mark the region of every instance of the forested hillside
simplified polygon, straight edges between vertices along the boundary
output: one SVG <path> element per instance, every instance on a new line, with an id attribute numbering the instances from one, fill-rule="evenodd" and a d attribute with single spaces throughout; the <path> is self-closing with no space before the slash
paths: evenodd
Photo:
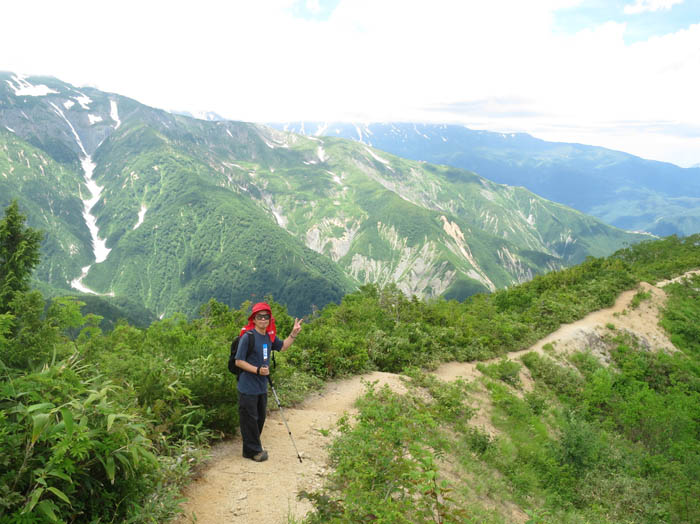
<path id="1" fill-rule="evenodd" d="M 78 88 L 54 78 L 26 78 L 0 72 L 0 206 L 17 199 L 32 226 L 45 232 L 41 260 L 33 277 L 45 295 L 88 294 L 106 308 L 140 309 L 150 318 L 182 313 L 193 316 L 210 297 L 231 307 L 272 292 L 297 316 L 335 301 L 365 284 L 395 285 L 408 296 L 464 299 L 471 294 L 504 288 L 546 272 L 579 263 L 589 256 L 605 256 L 625 245 L 651 237 L 616 228 L 518 187 L 500 185 L 466 170 L 409 160 L 346 139 L 306 137 L 246 122 L 198 120 L 149 107 L 122 96 L 89 88 Z"/>
<path id="2" fill-rule="evenodd" d="M 587 353 L 571 356 L 571 365 L 535 356 L 523 359 L 539 386 L 522 399 L 509 389 L 513 375 L 512 363 L 488 367 L 489 388 L 506 436 L 493 439 L 469 426 L 469 384 L 438 385 L 420 371 L 446 361 L 482 360 L 527 347 L 559 326 L 612 303 L 621 291 L 634 288 L 640 280 L 655 282 L 700 267 L 700 236 L 681 238 L 671 237 L 627 247 L 606 258 L 589 258 L 577 266 L 552 272 L 494 294 L 477 294 L 462 302 L 408 298 L 395 287 L 367 285 L 309 316 L 295 345 L 280 357 L 274 380 L 286 403 L 295 403 L 327 380 L 371 370 L 404 372 L 430 393 L 430 398 L 399 397 L 384 391 L 371 392 L 361 404 L 361 424 L 342 426 L 332 454 L 334 469 L 324 490 L 308 494 L 317 508 L 309 521 L 344 522 L 372 519 L 385 522 L 501 522 L 492 510 L 460 496 L 460 479 L 449 486 L 435 481 L 435 459 L 448 453 L 458 457 L 466 476 L 497 472 L 500 488 L 532 515 L 532 522 L 697 522 L 700 512 L 697 499 L 699 471 L 700 313 L 697 278 L 670 287 L 671 297 L 662 321 L 678 350 L 671 354 L 637 346 L 633 333 L 612 333 L 615 348 L 606 366 Z M 58 297 L 46 303 L 41 293 L 27 286 L 36 259 L 37 234 L 12 207 L 0 224 L 0 268 L 3 274 L 0 313 L 0 522 L 163 522 L 176 512 L 179 490 L 211 441 L 236 432 L 238 419 L 233 376 L 226 369 L 229 344 L 248 316 L 249 302 L 235 310 L 214 300 L 203 302 L 194 320 L 176 313 L 141 329 L 122 320 L 109 332 L 99 328 L 100 317 L 81 314 L 81 301 Z M 288 333 L 293 323 L 285 305 L 270 299 L 280 334 Z"/>

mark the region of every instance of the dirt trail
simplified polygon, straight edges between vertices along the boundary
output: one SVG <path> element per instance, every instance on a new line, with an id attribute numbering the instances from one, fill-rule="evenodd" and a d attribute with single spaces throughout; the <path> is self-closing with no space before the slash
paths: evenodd
<path id="1" fill-rule="evenodd" d="M 272 411 L 268 416 L 262 436 L 263 443 L 271 458 L 265 463 L 256 463 L 242 457 L 240 437 L 213 446 L 210 463 L 201 474 L 187 489 L 184 494 L 188 501 L 182 505 L 186 515 L 178 523 L 195 522 L 199 524 L 245 523 L 268 524 L 282 524 L 287 522 L 288 515 L 301 517 L 312 508 L 308 502 L 295 500 L 299 490 L 320 487 L 326 469 L 327 455 L 326 448 L 333 437 L 324 430 L 332 430 L 342 413 L 352 411 L 354 402 L 364 390 L 363 381 L 378 381 L 378 385 L 389 384 L 395 391 L 404 392 L 405 388 L 399 377 L 389 373 L 375 372 L 328 384 L 322 392 L 313 394 L 296 408 L 284 408 L 284 415 L 302 459 L 300 464 L 279 411 Z M 268 403 L 276 403 L 271 393 Z"/>
<path id="2" fill-rule="evenodd" d="M 177 524 L 195 522 L 199 524 L 240 524 L 252 522 L 259 524 L 285 524 L 291 515 L 299 519 L 312 508 L 308 502 L 296 500 L 299 490 L 320 487 L 326 471 L 327 447 L 333 436 L 324 430 L 331 430 L 342 414 L 353 410 L 354 402 L 363 391 L 365 381 L 378 381 L 379 385 L 388 384 L 396 391 L 403 392 L 405 388 L 399 377 L 389 373 L 376 372 L 327 384 L 323 391 L 312 395 L 296 408 L 284 408 L 284 414 L 303 462 L 299 461 L 279 411 L 269 413 L 263 435 L 263 443 L 270 455 L 270 461 L 258 463 L 242 458 L 240 438 L 215 445 L 212 449 L 212 457 L 201 473 L 184 492 L 187 501 L 182 504 L 184 515 L 177 520 Z M 627 309 L 637 290 L 622 293 L 611 308 L 592 313 L 579 321 L 565 325 L 528 349 L 508 354 L 512 360 L 529 351 L 542 352 L 544 344 L 552 344 L 558 353 L 573 351 L 587 347 L 600 351 L 599 355 L 604 361 L 608 355 L 602 350 L 601 337 L 611 323 L 618 330 L 629 330 L 652 347 L 673 351 L 674 347 L 658 325 L 659 310 L 667 296 L 661 288 L 669 282 L 661 282 L 656 287 L 642 282 L 641 288 L 651 293 L 651 298 L 643 301 L 637 309 Z M 453 380 L 460 376 L 470 381 L 479 375 L 475 363 L 448 363 L 439 367 L 434 373 L 443 380 Z M 274 397 L 270 395 L 269 403 L 274 404 Z"/>

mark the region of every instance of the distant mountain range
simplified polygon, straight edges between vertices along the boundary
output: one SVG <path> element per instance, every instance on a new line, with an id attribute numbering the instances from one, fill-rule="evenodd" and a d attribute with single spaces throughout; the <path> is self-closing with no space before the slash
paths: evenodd
<path id="1" fill-rule="evenodd" d="M 467 169 L 495 182 L 524 187 L 545 198 L 567 205 L 623 229 L 649 232 L 662 236 L 674 234 L 685 235 L 700 232 L 700 166 L 683 168 L 667 163 L 647 160 L 628 154 L 599 147 L 568 143 L 547 142 L 525 134 L 507 134 L 472 130 L 463 126 L 402 123 L 353 124 L 345 123 L 295 122 L 269 124 L 276 128 L 312 136 L 330 136 L 348 138 L 406 158 Z"/>
<path id="2" fill-rule="evenodd" d="M 582 261 L 587 255 L 604 256 L 626 244 L 650 237 L 624 231 L 521 188 L 499 184 L 463 169 L 405 159 L 358 142 L 341 138 L 304 136 L 250 123 L 200 120 L 151 108 L 128 98 L 90 88 L 78 88 L 51 77 L 26 78 L 0 72 L 0 205 L 5 206 L 16 197 L 31 226 L 46 230 L 42 261 L 35 275 L 39 285 L 49 294 L 83 292 L 110 300 L 127 300 L 160 316 L 180 311 L 191 314 L 212 297 L 237 308 L 245 300 L 258 300 L 270 294 L 296 315 L 335 300 L 364 283 L 395 284 L 409 295 L 463 299 L 473 293 L 492 290 L 527 280 L 535 275 Z"/>

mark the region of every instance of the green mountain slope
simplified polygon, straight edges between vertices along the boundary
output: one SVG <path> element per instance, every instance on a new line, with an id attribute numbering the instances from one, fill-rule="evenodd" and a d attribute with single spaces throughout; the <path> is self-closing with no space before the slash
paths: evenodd
<path id="1" fill-rule="evenodd" d="M 529 280 L 535 275 L 579 262 L 589 255 L 600 256 L 647 237 L 613 228 L 564 206 L 540 198 L 524 189 L 497 184 L 464 170 L 403 159 L 347 139 L 305 137 L 254 124 L 227 121 L 209 122 L 157 110 L 117 95 L 72 86 L 50 78 L 24 78 L 2 73 L 0 77 L 0 127 L 7 152 L 0 159 L 8 172 L 1 205 L 16 195 L 29 216 L 31 225 L 49 231 L 38 278 L 54 288 L 74 288 L 132 298 L 159 315 L 180 311 L 193 312 L 211 297 L 231 305 L 270 294 L 297 314 L 339 299 L 348 291 L 364 283 L 395 284 L 410 296 L 459 298 Z M 28 162 L 24 182 L 18 177 L 23 150 L 44 158 L 46 164 Z M 96 224 L 90 231 L 83 216 L 84 202 L 95 189 L 95 204 L 86 216 L 93 216 Z M 66 200 L 56 217 L 45 202 Z M 45 197 L 33 190 L 45 186 Z M 54 220 L 53 230 L 44 226 Z"/>
<path id="2" fill-rule="evenodd" d="M 571 143 L 547 142 L 523 133 L 498 133 L 471 129 L 457 125 L 409 123 L 401 122 L 363 124 L 334 122 L 293 122 L 270 124 L 274 127 L 303 134 L 332 136 L 352 139 L 403 157 L 467 169 L 496 182 L 525 187 L 537 194 L 594 216 L 609 224 L 625 229 L 647 231 L 657 235 L 690 235 L 700 230 L 700 168 L 683 168 L 667 163 L 643 159 L 629 154 L 600 147 Z"/>
<path id="3" fill-rule="evenodd" d="M 82 216 L 82 203 L 79 196 L 81 190 L 85 190 L 82 178 L 78 172 L 79 166 L 74 164 L 63 164 L 56 161 L 44 151 L 29 144 L 4 128 L 0 128 L 0 204 L 4 208 L 15 197 L 21 202 L 24 213 L 31 217 L 31 225 L 46 232 L 46 236 L 42 246 L 42 263 L 35 274 L 37 279 L 51 283 L 59 287 L 66 287 L 74 277 L 79 268 L 89 264 L 93 258 L 89 234 Z"/>
<path id="4" fill-rule="evenodd" d="M 114 217 L 104 229 L 114 249 L 104 263 L 96 265 L 86 281 L 89 286 L 122 294 L 136 294 L 148 306 L 159 312 L 187 311 L 213 297 L 222 302 L 235 304 L 271 293 L 285 297 L 285 302 L 292 311 L 300 311 L 312 304 L 321 305 L 336 300 L 350 288 L 350 283 L 330 261 L 306 248 L 274 223 L 270 217 L 248 199 L 218 186 L 212 178 L 209 168 L 198 160 L 168 148 L 165 144 L 154 143 L 154 148 L 127 159 L 105 184 L 104 203 L 100 213 Z M 105 161 L 106 169 L 114 168 L 111 158 L 123 159 L 119 147 L 107 146 L 96 159 Z M 137 226 L 139 209 L 144 209 L 143 223 Z"/>

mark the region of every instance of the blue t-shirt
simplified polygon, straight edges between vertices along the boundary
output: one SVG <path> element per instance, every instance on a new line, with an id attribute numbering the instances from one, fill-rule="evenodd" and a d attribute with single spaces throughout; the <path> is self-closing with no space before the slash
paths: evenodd
<path id="1" fill-rule="evenodd" d="M 244 360 L 257 368 L 263 366 L 270 366 L 271 352 L 282 350 L 283 342 L 279 337 L 275 337 L 275 341 L 271 344 L 269 334 L 262 335 L 253 329 L 246 332 L 240 339 L 235 357 L 236 360 Z M 238 380 L 238 391 L 245 394 L 256 395 L 267 393 L 268 377 L 241 370 Z M 248 337 L 254 336 L 255 340 L 250 352 L 248 352 Z"/>

